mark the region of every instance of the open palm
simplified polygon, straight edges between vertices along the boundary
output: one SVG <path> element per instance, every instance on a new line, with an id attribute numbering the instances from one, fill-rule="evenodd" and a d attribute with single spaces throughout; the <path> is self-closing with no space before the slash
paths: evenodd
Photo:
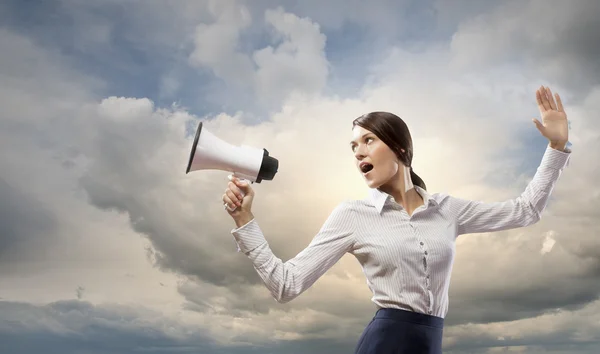
<path id="1" fill-rule="evenodd" d="M 559 95 L 556 93 L 554 98 L 550 89 L 542 86 L 536 92 L 537 101 L 541 116 L 541 123 L 538 119 L 533 119 L 536 126 L 542 135 L 548 139 L 552 145 L 562 149 L 564 148 L 568 141 L 568 123 L 567 116 L 565 112 Z"/>

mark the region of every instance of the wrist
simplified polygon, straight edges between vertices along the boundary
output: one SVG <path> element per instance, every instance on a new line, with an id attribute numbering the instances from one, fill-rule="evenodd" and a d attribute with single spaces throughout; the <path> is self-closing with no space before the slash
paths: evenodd
<path id="1" fill-rule="evenodd" d="M 237 228 L 239 228 L 245 225 L 249 222 L 254 218 L 253 214 L 250 212 L 243 212 L 233 217 Z"/>
<path id="2" fill-rule="evenodd" d="M 554 149 L 561 151 L 564 151 L 566 147 L 567 142 L 563 142 L 549 141 L 549 146 Z"/>

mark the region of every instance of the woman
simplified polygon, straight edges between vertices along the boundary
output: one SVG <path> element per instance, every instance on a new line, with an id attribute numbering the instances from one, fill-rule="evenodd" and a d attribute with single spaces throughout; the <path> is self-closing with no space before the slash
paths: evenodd
<path id="1" fill-rule="evenodd" d="M 356 164 L 370 189 L 370 197 L 363 200 L 344 202 L 337 206 L 309 245 L 294 258 L 284 263 L 273 254 L 250 210 L 255 193 L 247 183 L 232 178 L 222 200 L 238 227 L 232 231 L 240 250 L 248 256 L 266 286 L 277 301 L 283 303 L 292 300 L 308 288 L 347 252 L 353 254 L 361 264 L 378 310 L 358 341 L 355 353 L 441 353 L 443 322 L 448 309 L 448 292 L 455 251 L 455 240 L 458 235 L 503 230 L 531 225 L 539 220 L 554 186 L 569 158 L 571 152 L 565 149 L 568 139 L 568 123 L 559 95 L 554 100 L 550 89 L 541 86 L 536 95 L 542 121 L 533 120 L 537 129 L 550 141 L 535 176 L 518 198 L 504 202 L 488 203 L 460 199 L 444 194 L 429 194 L 422 179 L 414 173 L 411 166 L 413 155 L 411 135 L 405 123 L 397 116 L 384 112 L 369 113 L 354 120 L 351 147 L 356 159 Z"/>

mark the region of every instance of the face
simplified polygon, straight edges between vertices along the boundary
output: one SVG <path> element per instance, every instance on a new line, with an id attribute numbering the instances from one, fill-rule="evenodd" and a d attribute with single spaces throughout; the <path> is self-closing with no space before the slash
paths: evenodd
<path id="1" fill-rule="evenodd" d="M 391 149 L 373 133 L 359 126 L 353 127 L 353 138 L 350 144 L 352 150 L 356 158 L 356 165 L 366 182 L 370 188 L 378 188 L 387 183 L 398 175 L 401 163 Z"/>

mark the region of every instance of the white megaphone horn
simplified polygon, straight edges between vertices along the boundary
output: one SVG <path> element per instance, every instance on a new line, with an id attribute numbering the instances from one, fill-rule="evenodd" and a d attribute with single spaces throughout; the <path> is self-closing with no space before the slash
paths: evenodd
<path id="1" fill-rule="evenodd" d="M 234 176 L 253 182 L 259 183 L 263 180 L 272 180 L 277 172 L 278 168 L 278 160 L 270 156 L 268 150 L 253 147 L 232 145 L 220 139 L 205 129 L 204 130 L 201 121 L 198 126 L 190 154 L 186 174 L 191 171 L 202 170 L 219 170 L 232 172 Z"/>

